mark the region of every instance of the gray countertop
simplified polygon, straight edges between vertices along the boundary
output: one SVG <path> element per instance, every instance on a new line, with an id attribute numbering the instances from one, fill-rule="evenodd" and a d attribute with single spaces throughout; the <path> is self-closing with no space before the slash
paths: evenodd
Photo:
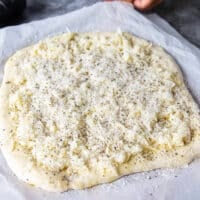
<path id="1" fill-rule="evenodd" d="M 179 32 L 186 38 L 200 48 L 200 0 L 165 0 L 163 4 L 151 11 L 151 13 L 157 13 L 167 21 Z M 27 0 L 27 7 L 23 15 L 20 19 L 14 21 L 12 24 L 17 24 L 26 22 L 34 20 L 42 19 L 47 17 L 59 15 L 78 9 L 84 6 L 89 6 L 101 0 Z"/>

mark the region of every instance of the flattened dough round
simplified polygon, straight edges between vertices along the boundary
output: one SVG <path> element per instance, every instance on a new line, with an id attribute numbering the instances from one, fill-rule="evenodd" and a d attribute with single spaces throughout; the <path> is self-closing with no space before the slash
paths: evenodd
<path id="1" fill-rule="evenodd" d="M 126 33 L 68 33 L 46 39 L 32 46 L 23 49 L 14 54 L 6 63 L 4 77 L 0 92 L 0 115 L 1 149 L 11 169 L 21 180 L 41 188 L 52 191 L 64 191 L 68 189 L 80 189 L 115 180 L 124 175 L 164 167 L 177 167 L 187 163 L 200 154 L 200 116 L 199 109 L 186 88 L 180 70 L 172 58 L 159 47 Z"/>

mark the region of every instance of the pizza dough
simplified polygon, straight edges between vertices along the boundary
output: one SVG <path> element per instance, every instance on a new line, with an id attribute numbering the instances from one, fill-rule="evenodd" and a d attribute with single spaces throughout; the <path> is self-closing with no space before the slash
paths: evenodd
<path id="1" fill-rule="evenodd" d="M 1 149 L 11 169 L 20 179 L 32 185 L 51 191 L 64 191 L 68 189 L 80 189 L 115 180 L 121 176 L 136 172 L 146 171 L 158 168 L 173 167 L 184 165 L 200 155 L 200 114 L 199 109 L 186 88 L 180 70 L 172 58 L 159 47 L 126 33 L 68 33 L 46 39 L 32 46 L 23 49 L 14 54 L 6 63 L 4 77 L 0 92 L 0 133 Z"/>

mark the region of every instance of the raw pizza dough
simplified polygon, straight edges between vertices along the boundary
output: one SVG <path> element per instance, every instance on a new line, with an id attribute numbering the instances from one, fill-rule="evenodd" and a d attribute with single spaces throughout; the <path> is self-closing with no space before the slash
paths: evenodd
<path id="1" fill-rule="evenodd" d="M 46 39 L 34 45 L 21 50 L 14 54 L 6 63 L 4 77 L 0 92 L 0 115 L 1 149 L 11 169 L 20 179 L 35 186 L 51 191 L 64 191 L 68 189 L 80 189 L 115 180 L 124 175 L 136 172 L 146 171 L 163 167 L 178 167 L 191 161 L 200 154 L 200 116 L 199 109 L 186 88 L 180 70 L 172 58 L 159 47 L 126 33 L 67 33 L 52 38 Z"/>

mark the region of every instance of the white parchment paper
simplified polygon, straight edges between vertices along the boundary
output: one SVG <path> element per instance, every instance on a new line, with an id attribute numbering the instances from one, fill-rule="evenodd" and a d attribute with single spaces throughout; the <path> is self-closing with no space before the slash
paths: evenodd
<path id="1" fill-rule="evenodd" d="M 134 10 L 130 4 L 115 2 L 113 3 L 98 3 L 90 7 L 86 8 L 64 15 L 30 23 L 6 28 L 0 30 L 0 82 L 3 75 L 3 67 L 7 58 L 13 54 L 17 50 L 34 43 L 43 38 L 64 32 L 73 31 L 79 32 L 94 31 L 116 31 L 120 29 L 123 31 L 127 31 L 161 46 L 173 56 L 180 66 L 189 88 L 199 105 L 200 105 L 200 50 L 188 42 L 163 20 L 156 15 L 149 15 L 146 17 Z M 180 169 L 157 170 L 149 172 L 140 173 L 124 177 L 110 184 L 103 184 L 89 189 L 74 191 L 73 190 L 63 193 L 50 193 L 39 189 L 33 188 L 23 183 L 16 178 L 8 168 L 0 152 L 0 199 L 5 200 L 44 200 L 42 199 L 54 200 L 112 200 L 110 199 L 119 200 L 123 199 L 128 200 L 152 200 L 150 199 L 167 200 L 177 199 L 186 200 L 195 200 L 200 199 L 200 161 L 196 160 L 191 164 Z"/>

